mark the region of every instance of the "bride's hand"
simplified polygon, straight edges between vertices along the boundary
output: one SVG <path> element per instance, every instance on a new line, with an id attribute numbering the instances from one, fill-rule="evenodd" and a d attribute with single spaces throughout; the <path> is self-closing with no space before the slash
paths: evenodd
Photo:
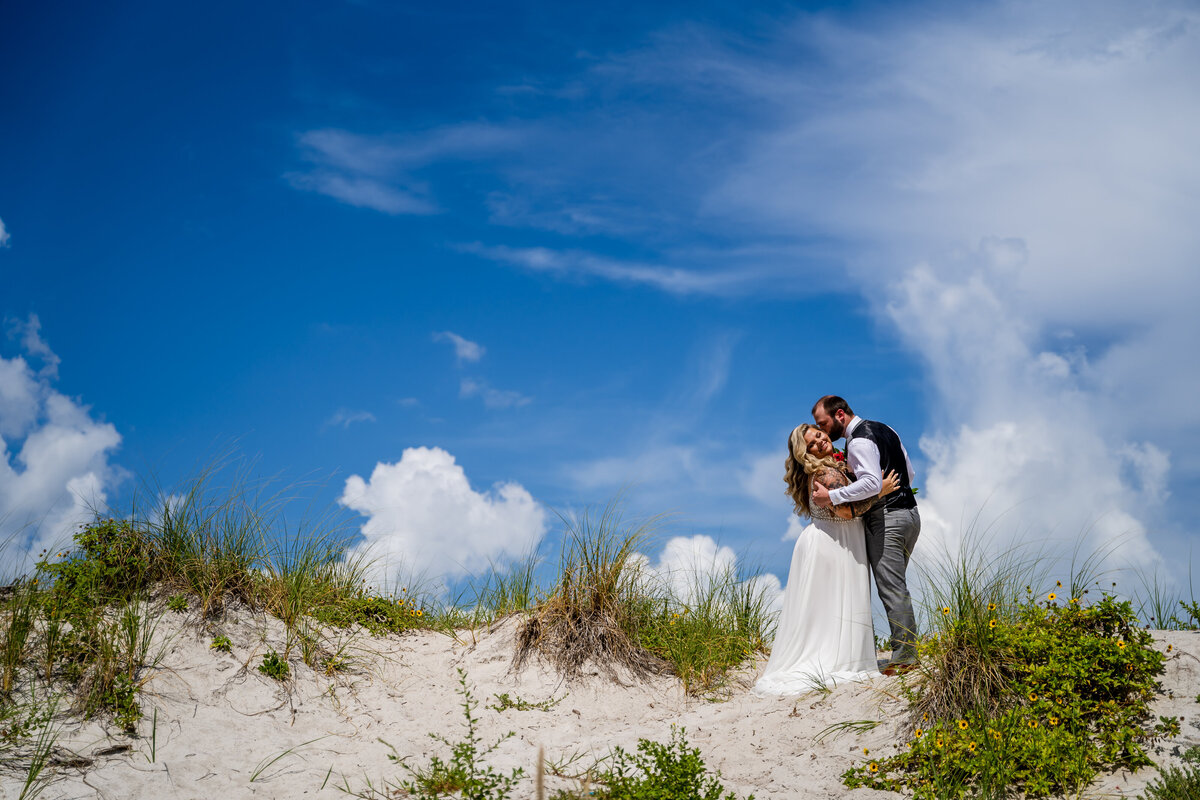
<path id="1" fill-rule="evenodd" d="M 881 489 L 879 496 L 885 496 L 894 492 L 900 488 L 900 480 L 895 470 L 891 470 L 883 480 Z"/>

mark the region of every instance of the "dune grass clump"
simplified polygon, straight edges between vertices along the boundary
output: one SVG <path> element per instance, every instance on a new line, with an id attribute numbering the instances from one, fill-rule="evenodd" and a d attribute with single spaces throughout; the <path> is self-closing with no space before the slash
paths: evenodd
<path id="1" fill-rule="evenodd" d="M 1133 770 L 1151 763 L 1145 748 L 1157 738 L 1179 734 L 1179 722 L 1173 718 L 1154 719 L 1149 710 L 1164 669 L 1164 656 L 1153 647 L 1153 636 L 1139 624 L 1130 602 L 1103 592 L 1089 603 L 1085 569 L 1066 584 L 1056 580 L 1048 591 L 1035 593 L 1031 570 L 1010 560 L 1000 567 L 965 561 L 956 566 L 933 594 L 940 605 L 929 610 L 933 633 L 919 646 L 923 667 L 905 690 L 913 715 L 912 734 L 903 753 L 856 766 L 842 775 L 847 786 L 909 791 L 917 798 L 1043 796 L 1081 791 L 1099 772 L 1121 768 Z"/>
<path id="2" fill-rule="evenodd" d="M 647 539 L 651 524 L 623 526 L 617 504 L 609 503 L 596 519 L 587 509 L 576 519 L 564 518 L 565 530 L 557 584 L 546 598 L 536 606 L 519 630 L 514 665 L 520 668 L 531 654 L 538 651 L 568 677 L 579 677 L 588 662 L 612 673 L 614 665 L 620 665 L 641 676 L 656 674 L 664 670 L 665 661 L 642 646 L 637 637 L 638 612 L 654 604 L 654 599 L 642 578 L 642 563 L 637 550 Z"/>
<path id="3" fill-rule="evenodd" d="M 596 516 L 587 511 L 565 523 L 563 546 L 556 585 L 531 607 L 519 630 L 514 665 L 520 667 L 535 651 L 569 677 L 579 677 L 588 663 L 612 675 L 618 666 L 642 677 L 669 671 L 679 677 L 688 693 L 708 692 L 726 685 L 731 672 L 767 649 L 775 622 L 765 584 L 737 571 L 695 569 L 665 576 L 650 569 L 641 551 L 660 520 L 623 524 L 617 503 L 610 503 Z M 525 566 L 511 579 L 504 597 L 529 603 L 531 569 Z"/>

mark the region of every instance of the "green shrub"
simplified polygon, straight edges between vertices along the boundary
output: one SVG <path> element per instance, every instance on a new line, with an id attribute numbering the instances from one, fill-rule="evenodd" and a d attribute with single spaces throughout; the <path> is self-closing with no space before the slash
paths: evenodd
<path id="1" fill-rule="evenodd" d="M 271 648 L 264 656 L 262 664 L 258 665 L 258 670 L 265 675 L 278 681 L 284 681 L 290 677 L 290 667 L 287 661 L 280 657 L 278 653 Z"/>
<path id="2" fill-rule="evenodd" d="M 376 636 L 403 632 L 418 626 L 424 616 L 424 611 L 416 606 L 416 602 L 406 597 L 397 598 L 360 595 L 343 599 L 339 602 L 317 607 L 314 612 L 316 619 L 325 624 L 345 628 L 357 623 Z"/>
<path id="3" fill-rule="evenodd" d="M 939 682 L 957 678 L 930 671 L 908 694 L 919 715 L 907 752 L 853 768 L 843 775 L 846 785 L 912 791 L 918 799 L 1008 791 L 1040 796 L 1077 790 L 1088 784 L 1100 770 L 1135 769 L 1151 764 L 1143 745 L 1156 738 L 1179 733 L 1179 723 L 1173 718 L 1151 719 L 1149 705 L 1157 690 L 1156 678 L 1163 673 L 1164 656 L 1154 648 L 1151 633 L 1138 627 L 1130 603 L 1107 596 L 1093 606 L 1084 606 L 1074 597 L 1063 603 L 1055 592 L 1043 602 L 1028 601 L 1017 607 L 1014 620 L 995 616 L 984 626 L 990 636 L 973 658 L 991 664 L 997 680 L 986 684 L 996 692 L 952 717 L 937 714 L 939 707 L 924 703 L 928 695 L 945 696 Z M 944 665 L 946 651 L 970 651 L 964 640 L 980 635 L 973 621 L 960 619 L 923 646 L 922 656 L 927 664 Z"/>
<path id="4" fill-rule="evenodd" d="M 725 791 L 720 782 L 720 773 L 710 776 L 698 749 L 687 747 L 684 730 L 673 727 L 670 743 L 665 744 L 639 738 L 636 754 L 631 754 L 619 747 L 613 749 L 611 767 L 597 778 L 603 787 L 595 793 L 602 800 L 736 800 L 734 793 Z M 752 794 L 747 800 L 753 800 Z"/>
<path id="5" fill-rule="evenodd" d="M 52 582 L 47 603 L 49 614 L 76 624 L 94 619 L 96 609 L 129 599 L 143 590 L 151 580 L 151 550 L 148 539 L 128 520 L 105 519 L 82 527 L 74 537 L 75 549 L 59 554 L 61 560 L 43 560 L 37 564 L 37 572 Z"/>
<path id="6" fill-rule="evenodd" d="M 218 635 L 213 638 L 209 648 L 218 651 L 227 653 L 231 652 L 232 646 L 230 639 L 224 635 Z"/>
<path id="7" fill-rule="evenodd" d="M 170 597 L 167 602 L 167 608 L 171 611 L 177 613 L 184 613 L 187 609 L 187 601 L 184 595 L 180 594 L 177 594 Z"/>

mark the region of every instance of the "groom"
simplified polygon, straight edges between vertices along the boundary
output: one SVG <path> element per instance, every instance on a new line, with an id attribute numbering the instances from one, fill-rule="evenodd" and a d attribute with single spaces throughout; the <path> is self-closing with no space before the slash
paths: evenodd
<path id="1" fill-rule="evenodd" d="M 846 437 L 846 462 L 857 479 L 846 487 L 830 490 L 815 482 L 811 501 L 822 508 L 877 496 L 881 488 L 883 475 L 894 469 L 900 477 L 900 489 L 878 500 L 863 517 L 866 533 L 867 552 L 879 596 L 884 606 L 891 629 L 892 659 L 883 671 L 888 676 L 909 671 L 916 666 L 916 621 L 905 577 L 907 565 L 920 532 L 920 520 L 912 487 L 914 476 L 908 456 L 897 434 L 887 425 L 857 417 L 842 397 L 828 395 L 819 399 L 812 409 L 813 422 L 833 440 Z"/>

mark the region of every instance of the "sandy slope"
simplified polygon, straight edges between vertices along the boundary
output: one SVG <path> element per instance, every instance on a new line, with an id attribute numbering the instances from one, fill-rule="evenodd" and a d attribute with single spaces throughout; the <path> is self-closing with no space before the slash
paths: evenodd
<path id="1" fill-rule="evenodd" d="M 245 612 L 233 615 L 221 628 L 233 642 L 232 655 L 209 650 L 210 639 L 172 613 L 160 619 L 163 660 L 145 687 L 140 737 L 132 739 L 93 721 L 66 729 L 57 756 L 80 766 L 59 766 L 43 797 L 128 799 L 346 797 L 339 787 L 358 791 L 405 774 L 387 755 L 393 751 L 423 765 L 433 753 L 448 754 L 428 733 L 459 740 L 464 732 L 455 667 L 463 668 L 482 704 L 503 691 L 531 702 L 567 695 L 551 712 L 479 709 L 481 734 L 488 743 L 507 731 L 516 732 L 490 758 L 503 770 L 519 766 L 531 774 L 541 746 L 550 762 L 576 761 L 567 771 L 579 770 L 617 744 L 632 749 L 639 737 L 667 741 L 672 723 L 685 726 L 689 741 L 702 750 L 711 769 L 720 769 L 729 788 L 761 798 L 896 798 L 896 794 L 843 788 L 839 773 L 862 759 L 864 746 L 875 756 L 892 754 L 905 736 L 903 704 L 894 697 L 895 678 L 789 699 L 763 700 L 739 688 L 720 701 L 686 697 L 673 679 L 617 683 L 597 675 L 567 686 L 553 673 L 535 665 L 511 674 L 512 623 L 461 641 L 431 632 L 384 638 L 359 637 L 361 668 L 332 680 L 293 661 L 293 680 L 282 686 L 256 670 L 268 645 L 280 649 L 283 631 L 278 622 Z M 1200 739 L 1200 634 L 1168 632 L 1158 636 L 1163 648 L 1174 645 L 1156 713 L 1184 716 L 1183 733 L 1154 756 L 1163 761 Z M 1136 796 L 1153 775 L 1106 775 L 1086 796 Z M 855 720 L 883 720 L 867 733 L 814 738 L 832 724 Z M 0 796 L 17 798 L 23 776 L 0 775 Z M 532 779 L 527 776 L 514 797 L 533 797 Z M 551 777 L 548 787 L 578 785 L 573 781 Z M 152 762 L 153 709 L 158 709 Z"/>

